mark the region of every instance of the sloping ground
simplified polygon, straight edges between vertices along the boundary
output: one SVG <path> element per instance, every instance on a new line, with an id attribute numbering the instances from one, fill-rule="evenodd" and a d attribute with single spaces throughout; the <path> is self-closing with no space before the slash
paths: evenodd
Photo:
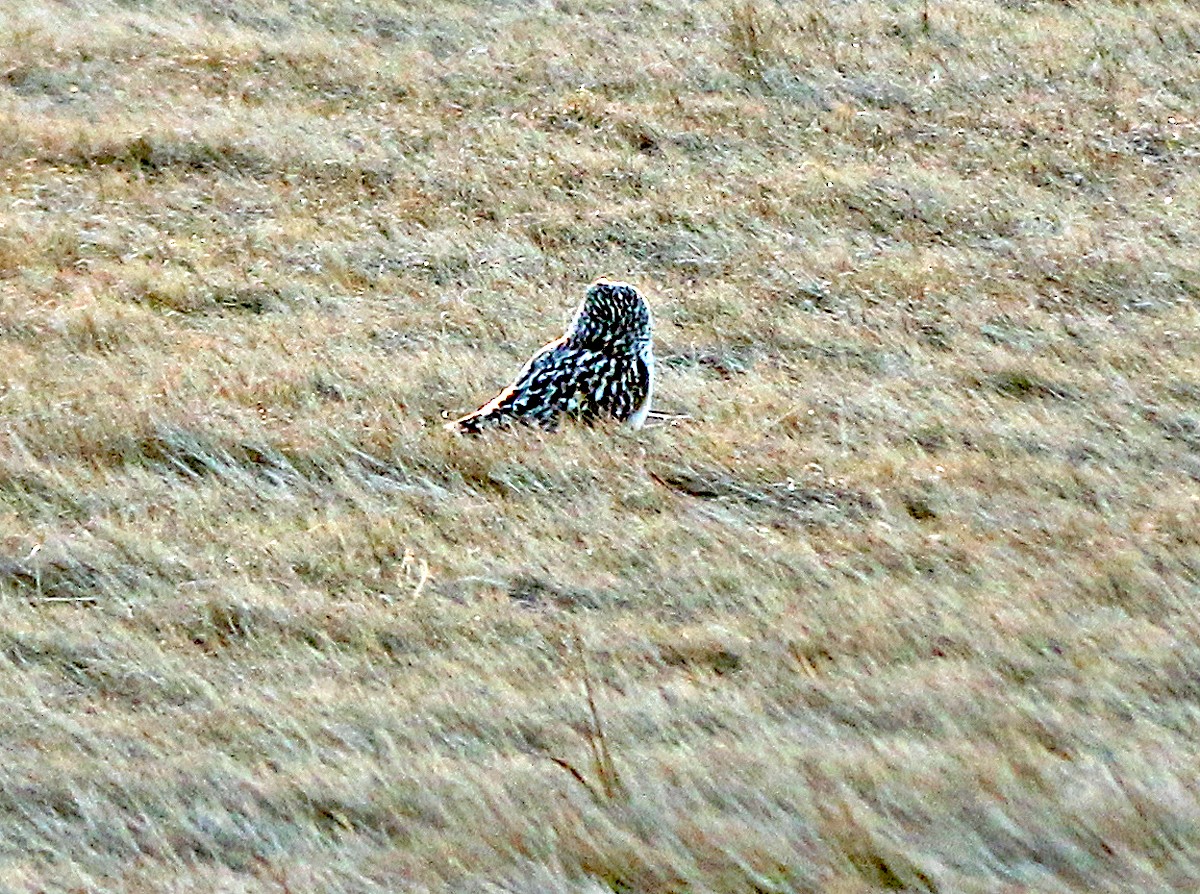
<path id="1" fill-rule="evenodd" d="M 17 3 L 0 13 L 0 891 L 313 892 L 1104 892 L 1196 890 L 1200 879 L 1200 14 L 1192 3 L 985 2 L 400 4 L 373 0 Z M 590 279 L 627 277 L 646 292 L 658 317 L 659 410 L 684 417 L 638 433 L 604 429 L 455 440 L 439 423 L 478 404 L 560 326 Z"/>

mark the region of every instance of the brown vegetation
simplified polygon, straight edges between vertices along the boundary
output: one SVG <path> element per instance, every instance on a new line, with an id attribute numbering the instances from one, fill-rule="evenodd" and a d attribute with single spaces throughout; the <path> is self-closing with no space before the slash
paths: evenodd
<path id="1" fill-rule="evenodd" d="M 1200 882 L 1200 75 L 1200 10 L 1188 2 L 683 2 L 418 3 L 267 0 L 49 3 L 15 0 L 0 15 L 0 891 L 543 892 L 1192 891 Z M 688 417 L 637 433 L 606 428 L 456 440 L 440 423 L 477 405 L 562 324 L 587 282 L 607 273 L 646 292 L 658 319 L 659 411 Z"/>

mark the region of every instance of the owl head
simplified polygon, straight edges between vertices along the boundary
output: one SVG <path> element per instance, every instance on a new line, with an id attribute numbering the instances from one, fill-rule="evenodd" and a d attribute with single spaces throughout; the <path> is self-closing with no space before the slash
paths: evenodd
<path id="1" fill-rule="evenodd" d="M 615 348 L 640 349 L 650 345 L 653 333 L 653 322 L 648 307 L 637 289 L 630 284 L 601 278 L 588 288 L 583 301 L 567 330 L 567 338 L 580 347 L 595 349 Z"/>

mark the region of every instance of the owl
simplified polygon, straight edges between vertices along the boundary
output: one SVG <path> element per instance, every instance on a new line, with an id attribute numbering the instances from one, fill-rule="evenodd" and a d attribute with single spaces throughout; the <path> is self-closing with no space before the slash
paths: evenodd
<path id="1" fill-rule="evenodd" d="M 649 309 L 637 289 L 626 283 L 601 279 L 591 285 L 562 337 L 542 347 L 524 366 L 510 385 L 476 411 L 447 424 L 447 429 L 470 435 L 494 426 L 525 423 L 553 429 L 562 416 L 588 421 L 609 417 L 638 429 L 644 424 L 650 408 L 654 384 L 653 323 Z"/>

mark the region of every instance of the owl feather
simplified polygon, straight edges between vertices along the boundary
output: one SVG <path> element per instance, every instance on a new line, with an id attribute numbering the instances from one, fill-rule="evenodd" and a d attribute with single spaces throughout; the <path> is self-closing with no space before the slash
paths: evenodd
<path id="1" fill-rule="evenodd" d="M 649 411 L 654 386 L 653 323 L 648 307 L 639 292 L 630 284 L 602 279 L 591 285 L 563 336 L 540 349 L 525 365 L 512 383 L 479 409 L 448 424 L 449 429 L 470 435 L 492 427 L 521 422 L 553 429 L 564 416 L 588 422 L 608 417 L 640 429 Z"/>

